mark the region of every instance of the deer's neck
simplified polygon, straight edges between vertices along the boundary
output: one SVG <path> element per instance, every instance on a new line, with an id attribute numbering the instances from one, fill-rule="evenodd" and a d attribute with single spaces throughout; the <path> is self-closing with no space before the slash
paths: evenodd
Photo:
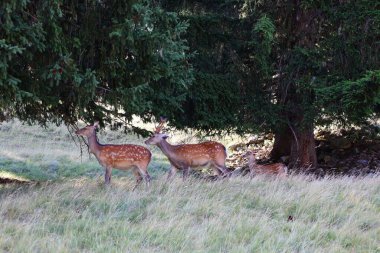
<path id="1" fill-rule="evenodd" d="M 250 157 L 249 160 L 249 166 L 253 167 L 257 165 L 256 159 L 254 157 Z"/>
<path id="2" fill-rule="evenodd" d="M 98 141 L 96 137 L 96 133 L 95 132 L 90 136 L 89 135 L 88 140 L 89 148 L 90 152 L 94 154 L 95 156 L 99 156 L 98 155 L 100 151 L 100 146 L 101 146 Z"/>
<path id="3" fill-rule="evenodd" d="M 174 148 L 173 145 L 169 144 L 166 140 L 162 140 L 161 142 L 157 144 L 157 145 L 166 156 L 171 159 L 175 158 Z"/>

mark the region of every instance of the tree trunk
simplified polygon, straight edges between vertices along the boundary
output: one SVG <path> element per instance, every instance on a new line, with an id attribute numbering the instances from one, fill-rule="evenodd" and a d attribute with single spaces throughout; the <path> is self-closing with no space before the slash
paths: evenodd
<path id="1" fill-rule="evenodd" d="M 313 120 L 309 118 L 305 120 L 305 109 L 302 105 L 313 103 L 314 99 L 314 94 L 311 88 L 304 88 L 296 83 L 303 77 L 310 75 L 311 70 L 307 67 L 299 66 L 296 68 L 290 68 L 287 60 L 291 59 L 291 55 L 280 59 L 278 66 L 280 73 L 278 93 L 279 103 L 283 108 L 280 116 L 289 123 L 283 127 L 285 129 L 276 133 L 274 146 L 271 155 L 272 159 L 277 160 L 282 156 L 289 156 L 289 169 L 304 172 L 307 170 L 316 168 L 317 164 L 314 135 L 313 131 L 314 125 L 312 124 Z M 288 29 L 287 34 L 290 34 L 286 43 L 291 52 L 297 55 L 295 48 L 299 48 L 310 49 L 315 48 L 316 43 L 319 39 L 318 35 L 320 12 L 317 8 L 305 8 L 300 0 L 289 1 L 293 6 L 293 10 L 292 15 L 288 15 L 283 22 L 288 22 Z"/>
<path id="2" fill-rule="evenodd" d="M 309 125 L 309 127 L 298 128 L 292 127 L 293 128 L 288 127 L 281 131 L 275 134 L 275 140 L 273 148 L 270 155 L 273 160 L 277 161 L 283 156 L 289 156 L 289 162 L 288 166 L 290 170 L 303 172 L 315 169 L 317 165 L 317 159 L 315 147 L 315 142 L 314 138 L 313 127 Z"/>
<path id="3" fill-rule="evenodd" d="M 297 171 L 298 170 L 302 172 L 309 170 L 315 169 L 317 165 L 317 159 L 315 147 L 315 142 L 314 137 L 313 128 L 312 126 L 306 127 L 299 129 L 294 129 L 293 135 L 295 135 L 294 139 L 291 144 L 291 151 L 290 155 L 289 168 Z"/>
<path id="4" fill-rule="evenodd" d="M 286 156 L 290 156 L 291 150 L 291 144 L 294 138 L 292 132 L 291 132 L 289 127 L 286 127 L 276 133 L 275 134 L 275 139 L 274 143 L 273 148 L 270 154 L 271 159 L 276 161 L 280 160 L 281 157 Z"/>

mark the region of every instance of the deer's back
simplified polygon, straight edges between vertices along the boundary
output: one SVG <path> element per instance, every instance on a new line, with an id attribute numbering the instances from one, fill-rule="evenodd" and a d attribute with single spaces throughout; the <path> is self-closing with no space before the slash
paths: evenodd
<path id="1" fill-rule="evenodd" d="M 185 161 L 188 165 L 193 166 L 201 166 L 205 165 L 211 161 L 219 160 L 226 158 L 226 151 L 224 146 L 220 143 L 211 141 L 201 143 L 197 144 L 185 144 L 176 146 L 176 154 L 178 159 Z"/>
<path id="2" fill-rule="evenodd" d="M 249 168 L 256 174 L 271 174 L 276 175 L 274 174 L 282 175 L 287 173 L 287 168 L 284 164 L 280 163 L 275 163 L 273 164 L 252 166 L 252 168 Z"/>
<path id="3" fill-rule="evenodd" d="M 224 154 L 225 152 L 225 147 L 221 144 L 217 142 L 207 141 L 209 142 L 205 142 L 197 144 L 187 144 L 179 145 L 176 147 L 176 151 L 180 154 L 195 155 L 195 156 L 200 155 L 207 155 L 211 157 L 212 157 L 219 154 Z"/>
<path id="4" fill-rule="evenodd" d="M 138 145 L 126 144 L 124 145 L 105 145 L 101 147 L 100 153 L 98 158 L 103 165 L 121 169 L 126 169 L 132 166 L 142 164 L 146 164 L 146 165 L 150 162 L 151 156 L 151 152 L 146 148 Z"/>

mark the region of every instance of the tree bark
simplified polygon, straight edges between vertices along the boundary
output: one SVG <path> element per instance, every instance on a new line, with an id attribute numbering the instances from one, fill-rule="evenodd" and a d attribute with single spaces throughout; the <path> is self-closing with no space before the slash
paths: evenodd
<path id="1" fill-rule="evenodd" d="M 270 155 L 273 160 L 277 161 L 283 156 L 289 156 L 289 162 L 288 166 L 291 170 L 299 172 L 304 172 L 315 169 L 317 166 L 317 159 L 315 147 L 315 143 L 313 130 L 313 126 L 303 127 L 289 127 L 289 126 L 281 131 L 275 134 L 275 142 L 272 150 Z"/>
<path id="2" fill-rule="evenodd" d="M 275 142 L 270 155 L 273 160 L 278 160 L 283 156 L 289 156 L 289 162 L 288 166 L 290 170 L 303 172 L 317 168 L 317 160 L 314 137 L 312 119 L 305 120 L 305 112 L 304 103 L 311 103 L 314 99 L 314 95 L 311 89 L 303 89 L 297 85 L 297 80 L 302 79 L 302 76 L 309 76 L 310 69 L 301 66 L 294 68 L 285 67 L 288 63 L 287 57 L 279 58 L 278 68 L 280 72 L 278 93 L 279 103 L 283 108 L 280 116 L 289 123 L 284 125 L 283 129 L 275 133 Z M 305 8 L 300 0 L 289 1 L 293 7 L 292 15 L 288 15 L 284 18 L 283 22 L 287 23 L 289 37 L 284 41 L 285 47 L 292 51 L 295 47 L 309 49 L 314 48 L 318 38 L 319 20 L 321 13 L 317 8 Z M 278 24 L 280 27 L 284 24 Z"/>
<path id="3" fill-rule="evenodd" d="M 303 172 L 310 170 L 315 169 L 317 165 L 317 159 L 315 147 L 315 142 L 313 130 L 313 126 L 304 127 L 299 129 L 294 129 L 293 135 L 295 135 L 294 140 L 291 144 L 291 151 L 290 155 L 289 168 Z"/>
<path id="4" fill-rule="evenodd" d="M 271 159 L 276 161 L 280 160 L 281 157 L 286 156 L 290 156 L 291 150 L 291 144 L 294 137 L 293 136 L 291 131 L 289 127 L 286 127 L 275 133 L 275 139 L 274 143 L 273 148 L 270 154 Z"/>

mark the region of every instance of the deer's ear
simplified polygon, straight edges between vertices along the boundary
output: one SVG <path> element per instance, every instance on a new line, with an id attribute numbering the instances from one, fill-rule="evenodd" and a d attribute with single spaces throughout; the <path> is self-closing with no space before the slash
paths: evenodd
<path id="1" fill-rule="evenodd" d="M 97 128 L 99 127 L 99 121 L 95 121 L 93 125 L 96 129 Z"/>
<path id="2" fill-rule="evenodd" d="M 164 134 L 162 137 L 163 139 L 167 139 L 169 136 L 170 135 Z"/>

